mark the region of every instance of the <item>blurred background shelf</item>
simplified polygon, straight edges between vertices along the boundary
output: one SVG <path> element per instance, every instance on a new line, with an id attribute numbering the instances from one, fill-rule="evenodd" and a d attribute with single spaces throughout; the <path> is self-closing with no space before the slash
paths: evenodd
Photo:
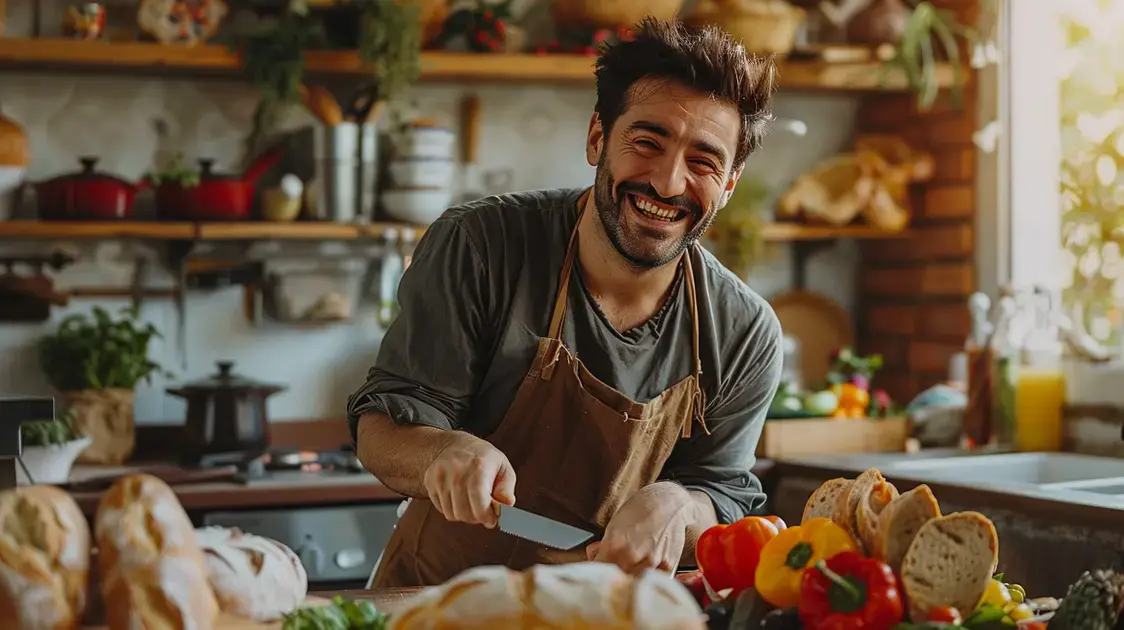
<path id="1" fill-rule="evenodd" d="M 166 73 L 234 75 L 241 70 L 239 54 L 222 45 L 174 46 L 145 42 L 86 41 L 57 38 L 0 38 L 0 67 L 11 69 L 53 70 L 62 72 L 88 69 L 141 71 Z M 592 84 L 594 56 L 572 54 L 490 54 L 427 52 L 422 55 L 422 82 L 533 82 L 549 84 Z M 852 63 L 827 63 L 819 61 L 782 60 L 777 63 L 780 87 L 789 90 L 814 91 L 903 91 L 908 88 L 904 74 L 898 69 L 876 61 Z M 313 74 L 348 75 L 369 73 L 367 66 L 353 51 L 314 51 L 306 54 L 307 71 Z M 952 66 L 942 65 L 937 67 L 938 81 L 945 87 L 952 84 Z"/>

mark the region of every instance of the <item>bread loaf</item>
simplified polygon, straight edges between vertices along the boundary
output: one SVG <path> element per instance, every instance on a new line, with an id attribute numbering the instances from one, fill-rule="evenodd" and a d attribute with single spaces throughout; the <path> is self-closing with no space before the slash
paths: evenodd
<path id="1" fill-rule="evenodd" d="M 900 577 L 909 601 L 911 617 L 916 621 L 924 619 L 930 610 L 938 606 L 951 606 L 963 612 L 974 610 L 984 593 L 994 573 L 998 558 L 998 537 L 994 526 L 988 518 L 977 512 L 959 512 L 928 520 L 918 531 L 904 557 L 901 567 Z"/>
<path id="2" fill-rule="evenodd" d="M 928 485 L 920 485 L 892 500 L 879 516 L 879 532 L 876 543 L 870 550 L 873 555 L 889 564 L 896 573 L 900 572 L 903 559 L 910 545 L 920 529 L 926 522 L 941 515 L 938 502 Z"/>
<path id="3" fill-rule="evenodd" d="M 5 630 L 74 630 L 80 627 L 86 604 L 90 557 L 89 526 L 79 507 L 68 493 L 52 486 L 33 486 L 0 493 L 0 620 Z"/>
<path id="4" fill-rule="evenodd" d="M 864 545 L 876 535 L 877 512 L 897 494 L 897 489 L 887 482 L 877 469 L 871 468 L 859 475 L 837 500 L 832 516 L 833 521 L 851 532 L 855 539 Z M 860 528 L 860 507 L 864 513 L 863 521 Z"/>
<path id="5" fill-rule="evenodd" d="M 219 607 L 208 583 L 203 557 L 193 526 L 172 490 L 162 481 L 150 475 L 131 475 L 119 479 L 103 496 L 98 508 L 95 527 L 102 592 L 109 630 L 213 630 Z"/>
<path id="6" fill-rule="evenodd" d="M 530 630 L 541 628 L 566 628 L 570 630 L 703 630 L 706 626 L 705 617 L 688 590 L 664 572 L 648 571 L 634 577 L 607 563 L 584 562 L 550 566 L 538 565 L 520 573 L 496 565 L 466 570 L 445 584 L 422 591 L 391 618 L 389 630 Z"/>
<path id="7" fill-rule="evenodd" d="M 828 481 L 821 485 L 812 495 L 806 503 L 802 516 L 801 524 L 813 518 L 832 518 L 836 506 L 854 481 L 842 478 L 836 478 Z"/>
<path id="8" fill-rule="evenodd" d="M 219 527 L 209 527 L 195 530 L 205 557 L 209 581 L 222 611 L 240 617 L 261 622 L 279 619 L 301 605 L 307 594 L 308 583 L 306 572 L 298 557 L 286 546 L 272 539 L 245 533 L 238 530 Z"/>

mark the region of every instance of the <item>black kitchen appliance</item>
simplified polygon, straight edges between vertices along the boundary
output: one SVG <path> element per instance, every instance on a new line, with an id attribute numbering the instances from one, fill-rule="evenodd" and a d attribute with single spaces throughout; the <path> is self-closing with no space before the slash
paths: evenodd
<path id="1" fill-rule="evenodd" d="M 182 463 L 188 466 L 199 466 L 206 459 L 216 456 L 230 456 L 236 459 L 251 459 L 259 457 L 267 451 L 270 445 L 270 429 L 266 402 L 270 395 L 286 390 L 284 386 L 258 382 L 233 374 L 233 362 L 221 361 L 217 363 L 218 373 L 205 379 L 166 390 L 168 394 L 183 398 L 187 404 Z"/>

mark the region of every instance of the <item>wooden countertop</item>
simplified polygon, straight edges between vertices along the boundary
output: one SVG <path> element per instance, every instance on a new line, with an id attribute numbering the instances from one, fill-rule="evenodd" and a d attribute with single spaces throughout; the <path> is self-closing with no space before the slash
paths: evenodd
<path id="1" fill-rule="evenodd" d="M 317 477 L 315 473 L 281 473 L 270 479 L 247 484 L 234 481 L 213 481 L 172 486 L 183 507 L 190 512 L 238 508 L 292 507 L 402 500 L 402 496 L 388 488 L 368 474 L 356 474 Z M 76 467 L 71 476 L 72 482 L 115 474 L 129 474 L 145 469 L 144 463 L 121 467 Z M 95 513 L 103 491 L 80 491 L 71 493 L 85 514 L 90 517 Z"/>

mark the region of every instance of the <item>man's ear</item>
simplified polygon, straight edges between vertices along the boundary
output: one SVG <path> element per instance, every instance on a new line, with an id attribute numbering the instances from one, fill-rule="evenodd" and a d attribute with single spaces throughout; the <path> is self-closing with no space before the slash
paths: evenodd
<path id="1" fill-rule="evenodd" d="M 744 167 L 735 170 L 726 183 L 723 192 L 719 208 L 722 208 L 726 206 L 732 196 L 744 168 Z"/>
<path id="2" fill-rule="evenodd" d="M 596 166 L 599 160 L 604 147 L 604 138 L 603 127 L 598 115 L 594 113 L 591 118 L 588 131 L 586 151 L 587 155 L 587 161 L 590 166 Z"/>

